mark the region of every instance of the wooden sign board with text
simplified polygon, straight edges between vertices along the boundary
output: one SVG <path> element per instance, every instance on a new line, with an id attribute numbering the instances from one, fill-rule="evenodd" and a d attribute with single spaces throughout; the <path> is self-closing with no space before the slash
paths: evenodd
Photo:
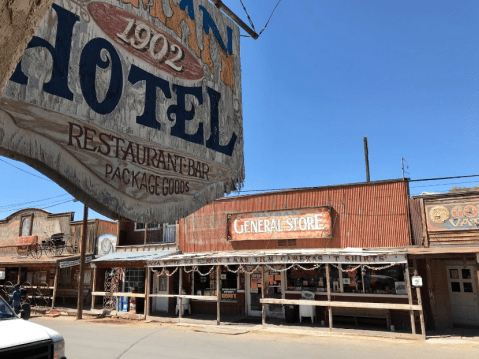
<path id="1" fill-rule="evenodd" d="M 330 208 L 326 207 L 319 207 L 317 208 L 309 208 L 279 211 L 263 212 L 244 213 L 228 215 L 228 222 L 227 226 L 228 234 L 228 240 L 234 241 L 255 240 L 274 240 L 289 239 L 312 238 L 326 238 L 331 237 L 332 233 L 331 218 Z"/>
<path id="2" fill-rule="evenodd" d="M 193 212 L 224 194 L 242 186 L 244 176 L 240 53 L 238 27 L 208 0 L 105 0 L 99 1 L 77 0 L 57 0 L 43 20 L 0 99 L 0 154 L 25 162 L 49 177 L 94 210 L 113 218 L 124 217 L 140 222 L 172 222 Z"/>

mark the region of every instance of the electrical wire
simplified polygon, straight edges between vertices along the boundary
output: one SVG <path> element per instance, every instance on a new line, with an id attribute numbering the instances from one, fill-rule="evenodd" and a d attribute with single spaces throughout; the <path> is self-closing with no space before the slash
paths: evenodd
<path id="1" fill-rule="evenodd" d="M 44 177 L 39 176 L 24 170 L 12 164 L 7 162 L 7 161 L 0 159 L 0 161 L 6 163 L 6 164 L 11 166 L 21 171 L 30 175 L 46 181 L 49 181 L 55 183 L 52 180 Z"/>
<path id="2" fill-rule="evenodd" d="M 72 199 L 65 201 L 57 201 L 46 203 L 42 205 L 37 205 L 37 207 L 42 207 L 42 209 L 48 208 L 59 205 L 65 203 L 71 202 L 75 199 L 73 197 Z M 0 213 L 11 212 L 13 212 L 24 209 L 24 207 L 23 206 L 19 206 L 17 207 L 13 207 L 8 209 L 0 210 Z"/>
<path id="3" fill-rule="evenodd" d="M 44 199 L 26 202 L 21 203 L 13 204 L 2 206 L 0 206 L 0 210 L 7 209 L 14 207 L 23 206 L 30 204 L 35 203 L 46 201 L 57 198 L 69 195 L 70 194 L 66 193 L 64 194 Z"/>

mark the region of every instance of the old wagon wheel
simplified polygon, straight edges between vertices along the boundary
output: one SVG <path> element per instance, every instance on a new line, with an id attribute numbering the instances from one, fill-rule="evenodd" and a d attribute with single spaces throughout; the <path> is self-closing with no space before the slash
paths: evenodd
<path id="1" fill-rule="evenodd" d="M 41 258 L 42 254 L 42 247 L 38 243 L 34 243 L 30 246 L 30 250 L 29 254 L 35 259 L 37 259 Z"/>
<path id="2" fill-rule="evenodd" d="M 78 247 L 75 240 L 70 236 L 69 236 L 66 241 L 66 246 L 67 253 L 71 254 L 75 254 L 78 253 Z"/>
<path id="3" fill-rule="evenodd" d="M 61 256 L 63 252 L 64 246 L 65 245 L 57 245 L 55 248 L 55 255 L 57 256 Z"/>
<path id="4" fill-rule="evenodd" d="M 42 248 L 45 252 L 47 256 L 51 258 L 55 256 L 55 245 L 53 241 L 49 240 L 48 240 L 44 242 Z"/>
<path id="5" fill-rule="evenodd" d="M 37 286 L 37 293 L 38 297 L 37 301 L 37 305 L 43 307 L 43 306 L 47 307 L 49 306 L 50 296 L 49 292 L 50 290 L 49 285 L 44 282 Z"/>

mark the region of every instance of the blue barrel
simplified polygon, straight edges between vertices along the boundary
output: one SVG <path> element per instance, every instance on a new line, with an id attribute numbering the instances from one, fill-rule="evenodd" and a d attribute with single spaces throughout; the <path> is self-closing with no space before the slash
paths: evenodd
<path id="1" fill-rule="evenodd" d="M 126 312 L 130 311 L 129 310 L 129 297 L 123 297 L 122 295 L 121 300 L 121 311 Z"/>

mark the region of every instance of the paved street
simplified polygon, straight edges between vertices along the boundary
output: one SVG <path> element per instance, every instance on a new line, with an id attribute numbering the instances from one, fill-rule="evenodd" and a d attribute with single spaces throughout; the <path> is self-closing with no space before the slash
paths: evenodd
<path id="1" fill-rule="evenodd" d="M 438 344 L 430 341 L 426 342 L 354 337 L 305 336 L 249 331 L 252 327 L 245 326 L 243 331 L 230 332 L 226 327 L 223 333 L 213 333 L 213 328 L 180 327 L 170 324 L 149 323 L 126 321 L 117 321 L 109 319 L 88 319 L 77 323 L 73 317 L 61 317 L 57 318 L 31 318 L 32 322 L 42 324 L 60 332 L 66 339 L 67 359 L 96 358 L 106 359 L 149 358 L 257 358 L 294 358 L 303 359 L 307 358 L 324 359 L 329 358 L 340 359 L 345 358 L 366 359 L 423 358 L 446 359 L 457 358 L 466 359 L 479 358 L 479 346 L 468 344 Z"/>

